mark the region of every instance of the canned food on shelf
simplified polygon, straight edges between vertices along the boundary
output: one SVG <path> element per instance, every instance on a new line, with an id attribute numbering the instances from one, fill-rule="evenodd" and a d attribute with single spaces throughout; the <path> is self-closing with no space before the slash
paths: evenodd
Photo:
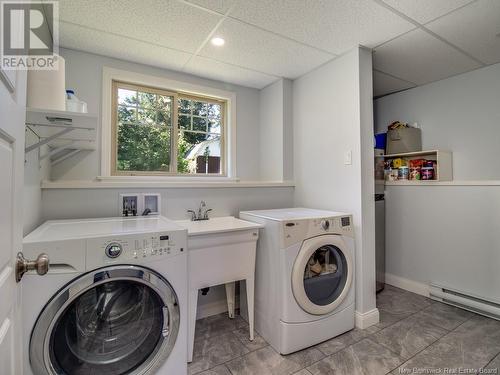
<path id="1" fill-rule="evenodd" d="M 432 167 L 422 167 L 421 172 L 421 176 L 422 180 L 433 180 L 434 178 L 434 168 Z"/>

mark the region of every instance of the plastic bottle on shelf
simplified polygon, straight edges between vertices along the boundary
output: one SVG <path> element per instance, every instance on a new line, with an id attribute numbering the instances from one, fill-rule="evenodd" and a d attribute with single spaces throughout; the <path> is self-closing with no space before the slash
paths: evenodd
<path id="1" fill-rule="evenodd" d="M 83 101 L 80 100 L 75 94 L 74 90 L 66 90 L 66 111 L 83 113 L 87 113 L 87 103 Z"/>

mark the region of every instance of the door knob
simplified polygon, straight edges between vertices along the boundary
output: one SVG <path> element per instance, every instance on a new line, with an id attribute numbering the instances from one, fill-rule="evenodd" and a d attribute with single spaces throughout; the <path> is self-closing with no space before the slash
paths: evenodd
<path id="1" fill-rule="evenodd" d="M 32 270 L 36 270 L 38 275 L 44 275 L 48 272 L 49 268 L 49 258 L 47 254 L 43 253 L 38 256 L 36 260 L 29 260 L 24 257 L 22 251 L 17 254 L 15 269 L 16 281 L 20 282 L 24 274 L 25 273 Z"/>

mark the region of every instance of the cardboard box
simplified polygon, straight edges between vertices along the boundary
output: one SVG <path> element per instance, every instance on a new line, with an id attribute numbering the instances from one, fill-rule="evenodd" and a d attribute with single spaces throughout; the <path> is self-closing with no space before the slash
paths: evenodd
<path id="1" fill-rule="evenodd" d="M 407 128 L 393 129 L 388 131 L 387 135 L 386 154 L 396 154 L 410 152 L 421 151 L 422 149 L 421 129 L 408 127 Z"/>

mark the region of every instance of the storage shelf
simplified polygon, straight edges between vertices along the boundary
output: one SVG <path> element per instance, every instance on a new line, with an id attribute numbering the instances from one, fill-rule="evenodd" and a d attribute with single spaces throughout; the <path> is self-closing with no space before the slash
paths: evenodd
<path id="1" fill-rule="evenodd" d="M 415 157 L 431 155 L 435 155 L 438 153 L 442 153 L 446 152 L 451 154 L 451 152 L 450 151 L 442 150 L 428 150 L 424 151 L 420 151 L 404 153 L 391 154 L 387 154 L 375 156 L 375 157 L 390 158 L 395 158 L 402 157 L 400 158 L 411 157 Z"/>
<path id="2" fill-rule="evenodd" d="M 500 180 L 468 180 L 438 181 L 431 181 L 425 180 L 423 181 L 386 181 L 385 184 L 387 186 L 500 186 Z"/>
<path id="3" fill-rule="evenodd" d="M 392 159 L 401 158 L 409 160 L 423 158 L 436 161 L 435 179 L 431 180 L 411 180 L 389 181 L 384 182 L 387 185 L 410 185 L 412 186 L 422 184 L 434 184 L 440 182 L 453 181 L 452 164 L 452 152 L 443 150 L 424 150 L 426 151 L 421 151 L 392 154 L 388 154 L 377 156 L 374 158 Z"/>
<path id="4" fill-rule="evenodd" d="M 59 117 L 73 119 L 77 118 L 84 119 L 88 119 L 91 121 L 97 119 L 97 115 L 90 113 L 75 112 L 69 111 L 64 111 L 48 109 L 43 109 L 30 107 L 26 107 L 26 112 L 31 116 L 41 116 L 41 118 L 46 116 Z"/>
<path id="5" fill-rule="evenodd" d="M 38 137 L 38 142 L 26 146 L 25 151 L 27 153 L 38 149 L 39 153 L 41 147 L 45 145 L 49 146 L 49 151 L 45 154 L 40 156 L 40 160 L 49 157 L 53 165 L 75 155 L 83 150 L 95 150 L 97 116 L 92 114 L 63 111 L 36 109 L 38 108 L 27 108 L 26 113 L 26 127 Z"/>

